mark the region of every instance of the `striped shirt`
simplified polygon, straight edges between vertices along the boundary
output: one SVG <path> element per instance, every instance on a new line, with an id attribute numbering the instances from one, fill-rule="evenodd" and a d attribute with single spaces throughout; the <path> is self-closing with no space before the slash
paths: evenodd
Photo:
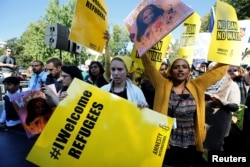
<path id="1" fill-rule="evenodd" d="M 176 94 L 172 89 L 169 104 L 168 112 L 168 116 L 175 118 L 177 123 L 177 128 L 173 129 L 172 130 L 170 138 L 169 144 L 173 146 L 177 146 L 183 148 L 187 148 L 191 145 L 195 145 L 195 133 L 194 118 L 196 110 L 196 107 L 194 97 L 190 94 Z"/>

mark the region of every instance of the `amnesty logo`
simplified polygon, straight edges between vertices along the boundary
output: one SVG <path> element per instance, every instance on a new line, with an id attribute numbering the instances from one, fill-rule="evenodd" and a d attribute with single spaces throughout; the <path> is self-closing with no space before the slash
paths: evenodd
<path id="1" fill-rule="evenodd" d="M 164 136 L 160 133 L 159 132 L 156 138 L 155 144 L 153 149 L 153 153 L 158 156 L 160 157 L 162 154 L 162 150 L 163 152 L 164 145 L 166 142 L 166 136 Z"/>

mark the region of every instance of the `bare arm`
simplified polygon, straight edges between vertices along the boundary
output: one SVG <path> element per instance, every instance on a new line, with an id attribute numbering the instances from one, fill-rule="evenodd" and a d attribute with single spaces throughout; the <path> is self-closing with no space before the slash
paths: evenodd
<path id="1" fill-rule="evenodd" d="M 104 60 L 105 58 L 104 62 L 105 60 L 105 67 L 104 65 L 105 70 L 104 77 L 107 82 L 110 82 L 111 75 L 110 68 L 111 63 L 110 62 L 110 57 L 109 42 L 110 36 L 107 30 L 104 34 L 104 39 L 107 39 L 107 41 L 105 45 L 105 55 Z"/>

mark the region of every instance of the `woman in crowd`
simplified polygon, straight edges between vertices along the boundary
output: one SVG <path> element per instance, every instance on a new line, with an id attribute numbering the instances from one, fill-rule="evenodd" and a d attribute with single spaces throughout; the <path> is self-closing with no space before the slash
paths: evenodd
<path id="1" fill-rule="evenodd" d="M 181 58 L 176 59 L 168 69 L 166 78 L 161 75 L 153 65 L 148 55 L 143 55 L 142 60 L 146 75 L 155 88 L 155 99 L 153 109 L 156 111 L 169 116 L 175 118 L 176 122 L 170 136 L 169 146 L 166 152 L 163 164 L 165 165 L 174 166 L 188 167 L 192 165 L 195 166 L 198 161 L 201 157 L 203 150 L 203 143 L 205 139 L 206 130 L 205 123 L 205 90 L 211 85 L 222 78 L 225 74 L 228 68 L 228 65 L 218 64 L 210 70 L 193 80 L 189 80 L 191 73 L 190 65 L 185 59 Z"/>
<path id="2" fill-rule="evenodd" d="M 91 84 L 98 86 L 96 87 L 101 87 L 106 84 L 109 83 L 110 79 L 110 54 L 108 44 L 110 36 L 109 35 L 108 31 L 107 30 L 104 34 L 104 39 L 108 40 L 107 41 L 105 47 L 105 57 L 104 64 L 105 70 L 100 62 L 96 61 L 92 61 L 89 66 L 89 75 L 85 81 Z"/>
<path id="3" fill-rule="evenodd" d="M 140 107 L 146 107 L 148 106 L 145 98 L 140 88 L 133 84 L 130 78 L 130 77 L 136 69 L 136 65 L 135 64 L 130 57 L 126 56 L 117 56 L 112 59 L 111 64 L 111 69 L 112 81 L 108 84 L 103 86 L 102 89 L 103 89 L 119 96 L 135 103 Z"/>

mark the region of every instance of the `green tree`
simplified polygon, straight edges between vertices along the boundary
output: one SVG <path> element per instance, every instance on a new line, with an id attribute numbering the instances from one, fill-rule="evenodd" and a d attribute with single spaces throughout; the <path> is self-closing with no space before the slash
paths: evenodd
<path id="1" fill-rule="evenodd" d="M 112 28 L 112 33 L 110 33 L 112 38 L 110 40 L 109 44 L 112 55 L 125 54 L 129 54 L 129 52 L 125 49 L 130 41 L 128 32 L 126 30 L 124 27 L 118 25 L 114 25 Z"/>
<path id="2" fill-rule="evenodd" d="M 249 0 L 221 0 L 225 2 L 226 2 L 231 5 L 235 8 L 238 19 L 238 20 L 242 20 L 249 19 L 250 17 L 250 5 Z"/>

